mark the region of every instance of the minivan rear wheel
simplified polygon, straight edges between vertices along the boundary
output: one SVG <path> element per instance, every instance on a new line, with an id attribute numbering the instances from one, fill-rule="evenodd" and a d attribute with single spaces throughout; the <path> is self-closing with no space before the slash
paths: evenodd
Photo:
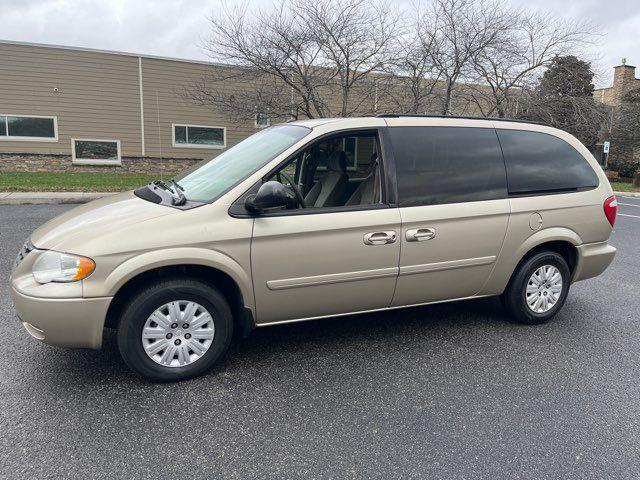
<path id="1" fill-rule="evenodd" d="M 195 280 L 177 278 L 161 281 L 150 286 L 133 297 L 124 309 L 118 329 L 117 339 L 120 352 L 124 360 L 130 368 L 143 376 L 156 381 L 176 381 L 195 377 L 207 371 L 224 355 L 231 341 L 233 330 L 232 313 L 227 301 L 219 291 L 208 284 Z"/>
<path id="2" fill-rule="evenodd" d="M 548 321 L 555 316 L 562 307 L 568 293 L 570 281 L 570 271 L 566 260 L 558 253 L 551 251 L 544 251 L 535 254 L 519 265 L 501 299 L 504 306 L 511 316 L 518 322 L 528 324 L 540 324 Z"/>

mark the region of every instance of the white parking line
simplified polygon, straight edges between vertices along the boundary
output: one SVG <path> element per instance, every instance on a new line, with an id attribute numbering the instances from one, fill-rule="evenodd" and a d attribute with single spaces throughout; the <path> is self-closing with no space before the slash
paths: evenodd
<path id="1" fill-rule="evenodd" d="M 628 217 L 636 218 L 640 218 L 640 216 L 634 215 L 624 214 L 618 213 L 617 216 Z"/>
<path id="2" fill-rule="evenodd" d="M 628 206 L 639 207 L 640 209 L 640 205 L 635 204 L 631 204 L 618 202 L 618 205 Z"/>

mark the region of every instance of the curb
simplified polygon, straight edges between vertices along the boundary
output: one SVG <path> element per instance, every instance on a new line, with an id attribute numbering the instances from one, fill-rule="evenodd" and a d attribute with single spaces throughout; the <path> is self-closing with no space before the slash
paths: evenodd
<path id="1" fill-rule="evenodd" d="M 119 192 L 0 192 L 0 205 L 25 205 L 48 204 L 77 204 L 86 203 L 90 201 L 108 196 L 117 194 Z"/>
<path id="2" fill-rule="evenodd" d="M 640 198 L 640 193 L 636 192 L 621 192 L 615 191 L 612 193 L 618 197 L 625 197 Z M 1 202 L 1 198 L 0 200 Z"/>

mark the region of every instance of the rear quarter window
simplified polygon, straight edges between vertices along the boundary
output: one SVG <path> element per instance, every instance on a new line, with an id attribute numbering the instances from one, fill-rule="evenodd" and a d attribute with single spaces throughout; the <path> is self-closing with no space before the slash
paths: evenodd
<path id="1" fill-rule="evenodd" d="M 599 182 L 597 175 L 584 157 L 570 144 L 559 138 L 545 133 L 528 131 L 499 129 L 497 131 L 504 155 L 506 167 L 509 194 L 517 195 L 564 192 L 592 189 L 598 186 Z"/>
<path id="2" fill-rule="evenodd" d="M 495 130 L 491 128 L 459 127 L 389 127 L 388 131 L 395 157 L 399 206 L 404 207 L 478 201 L 506 198 L 507 194 L 505 168 L 501 150 Z"/>

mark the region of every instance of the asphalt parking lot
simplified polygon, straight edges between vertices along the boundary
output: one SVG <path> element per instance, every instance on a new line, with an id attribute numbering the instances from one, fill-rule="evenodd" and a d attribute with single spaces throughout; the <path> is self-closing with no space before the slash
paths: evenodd
<path id="1" fill-rule="evenodd" d="M 32 340 L 17 322 L 5 282 L 14 256 L 25 238 L 37 226 L 70 206 L 0 206 L 0 431 L 0 477 L 5 478 L 505 478 L 639 478 L 640 469 L 640 199 L 622 198 L 613 243 L 619 251 L 613 266 L 601 277 L 574 285 L 564 309 L 551 324 L 533 327 L 510 324 L 496 300 L 488 299 L 260 329 L 233 347 L 227 359 L 213 373 L 192 381 L 165 385 L 148 383 L 129 372 L 119 356 L 113 336 L 108 336 L 103 351 L 58 349 Z"/>

